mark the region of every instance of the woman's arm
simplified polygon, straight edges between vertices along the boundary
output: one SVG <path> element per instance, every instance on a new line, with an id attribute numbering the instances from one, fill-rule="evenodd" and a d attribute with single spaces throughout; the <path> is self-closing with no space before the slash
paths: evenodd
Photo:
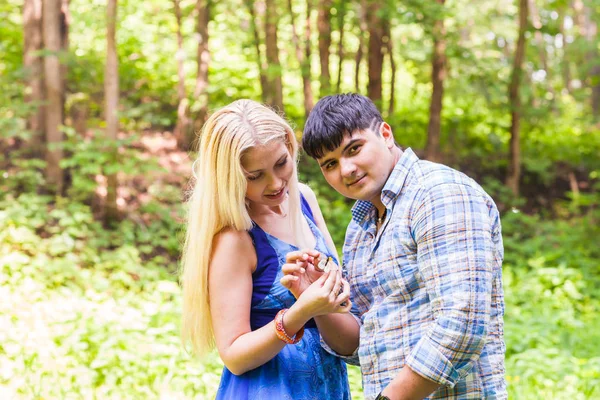
<path id="1" fill-rule="evenodd" d="M 277 337 L 274 321 L 252 332 L 250 325 L 250 313 L 252 293 L 252 273 L 256 266 L 257 260 L 255 251 L 248 233 L 231 230 L 225 230 L 216 236 L 213 242 L 213 250 L 209 270 L 209 295 L 214 335 L 218 351 L 224 363 L 232 373 L 239 375 L 262 365 L 277 355 L 286 344 Z M 334 273 L 321 278 L 307 289 L 304 294 L 284 315 L 283 325 L 287 335 L 292 336 L 301 329 L 308 320 L 318 315 L 343 310 L 338 305 L 348 300 L 348 293 L 335 297 L 328 294 L 341 286 L 341 279 L 337 279 Z"/>
<path id="2" fill-rule="evenodd" d="M 252 293 L 252 272 L 256 269 L 257 257 L 248 232 L 240 232 L 233 230 L 227 230 L 216 235 L 213 244 L 213 250 L 209 270 L 209 295 L 213 329 L 217 348 L 225 365 L 232 373 L 239 375 L 263 364 L 273 358 L 285 345 L 275 334 L 274 321 L 255 331 L 251 331 L 250 322 L 250 313 Z M 303 325 L 302 321 L 294 321 L 287 318 L 285 328 L 289 334 L 295 333 Z"/>

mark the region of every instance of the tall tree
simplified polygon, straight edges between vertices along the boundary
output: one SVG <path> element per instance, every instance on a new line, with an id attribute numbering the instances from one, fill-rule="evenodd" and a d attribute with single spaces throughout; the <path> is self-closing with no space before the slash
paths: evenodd
<path id="1" fill-rule="evenodd" d="M 210 10 L 211 4 L 210 0 L 197 0 L 196 7 L 197 18 L 196 31 L 198 39 L 197 58 L 197 72 L 196 83 L 194 93 L 194 101 L 198 102 L 198 111 L 195 118 L 196 124 L 195 128 L 198 129 L 204 124 L 208 113 L 208 94 L 207 90 L 209 81 L 208 71 L 210 63 L 209 38 L 209 32 L 208 27 L 210 19 Z M 190 136 L 189 143 L 193 142 L 193 131 Z"/>
<path id="2" fill-rule="evenodd" d="M 255 48 L 257 57 L 257 64 L 260 78 L 261 88 L 261 98 L 264 103 L 266 103 L 268 94 L 271 90 L 267 76 L 267 65 L 263 57 L 261 49 L 261 43 L 257 20 L 257 13 L 255 7 L 259 7 L 262 13 L 264 13 L 264 4 L 262 1 L 258 2 L 254 2 L 253 0 L 243 0 L 246 6 L 250 15 L 250 25 L 253 36 L 253 44 Z"/>
<path id="3" fill-rule="evenodd" d="M 433 29 L 432 75 L 432 81 L 433 87 L 430 105 L 430 114 L 428 127 L 426 151 L 426 158 L 431 161 L 438 162 L 442 159 L 440 148 L 441 124 L 441 117 L 443 101 L 444 87 L 444 82 L 446 75 L 446 35 L 443 17 L 435 19 Z M 445 0 L 436 0 L 438 4 L 443 8 Z"/>
<path id="4" fill-rule="evenodd" d="M 367 90 L 369 98 L 381 109 L 382 91 L 383 49 L 383 28 L 384 24 L 383 19 L 380 14 L 382 8 L 381 3 L 375 0 L 367 0 L 367 18 L 369 25 L 368 69 L 368 76 L 369 78 Z"/>
<path id="5" fill-rule="evenodd" d="M 60 33 L 60 46 L 62 54 L 67 54 L 69 46 L 69 31 L 70 23 L 69 0 L 61 0 L 59 19 Z M 61 64 L 61 70 L 62 92 L 62 106 L 64 111 L 66 101 L 67 75 L 68 69 L 67 63 L 63 62 Z"/>
<path id="6" fill-rule="evenodd" d="M 343 64 L 344 56 L 344 47 L 345 25 L 345 18 L 347 5 L 345 1 L 340 1 L 338 6 L 337 15 L 338 27 L 339 33 L 339 37 L 337 49 L 338 65 L 337 78 L 336 89 L 336 93 L 340 93 L 342 76 Z"/>
<path id="7" fill-rule="evenodd" d="M 47 104 L 44 108 L 44 123 L 46 131 L 46 142 L 48 146 L 46 153 L 46 178 L 49 184 L 54 187 L 57 193 L 62 193 L 64 181 L 63 172 L 60 166 L 60 162 L 63 157 L 63 151 L 59 146 L 63 140 L 63 134 L 61 127 L 63 119 L 64 82 L 61 75 L 61 63 L 58 55 L 62 48 L 61 37 L 61 25 L 60 21 L 61 7 L 61 0 L 43 0 L 43 40 L 46 54 L 44 58 L 44 79 Z"/>
<path id="8" fill-rule="evenodd" d="M 188 150 L 191 143 L 189 131 L 191 130 L 190 121 L 188 117 L 188 106 L 189 102 L 187 98 L 185 86 L 185 69 L 184 65 L 185 59 L 185 52 L 183 46 L 183 37 L 181 28 L 182 20 L 182 14 L 180 4 L 180 0 L 173 0 L 176 20 L 177 52 L 176 58 L 177 60 L 178 82 L 177 89 L 178 98 L 177 119 L 175 130 L 175 136 L 180 149 Z"/>
<path id="9" fill-rule="evenodd" d="M 542 31 L 543 26 L 540 14 L 536 4 L 536 0 L 529 0 L 528 7 L 532 25 L 535 30 L 534 36 L 536 45 L 537 48 L 542 69 L 545 71 L 546 75 L 545 81 L 546 83 L 545 87 L 548 92 L 552 94 L 552 99 L 556 98 L 550 76 L 551 70 L 548 61 L 548 55 L 546 49 L 546 45 Z"/>
<path id="10" fill-rule="evenodd" d="M 268 65 L 267 74 L 267 79 L 269 82 L 269 86 L 272 90 L 267 93 L 267 103 L 279 111 L 283 112 L 282 73 L 281 65 L 279 59 L 278 37 L 277 26 L 278 18 L 276 5 L 274 0 L 265 0 L 265 33 L 266 57 Z"/>
<path id="11" fill-rule="evenodd" d="M 395 91 L 396 69 L 396 65 L 393 52 L 393 46 L 391 34 L 390 21 L 386 20 L 384 31 L 385 46 L 387 54 L 389 59 L 391 72 L 390 93 L 390 97 L 388 107 L 388 111 L 387 113 L 388 117 L 392 115 L 394 111 L 395 105 Z"/>
<path id="12" fill-rule="evenodd" d="M 573 3 L 573 8 L 575 15 L 575 20 L 578 27 L 580 36 L 585 40 L 585 48 L 586 48 L 584 60 L 582 60 L 585 65 L 582 69 L 582 80 L 592 92 L 591 101 L 592 113 L 597 120 L 600 119 L 600 64 L 598 50 L 598 40 L 596 19 L 594 17 L 594 10 L 581 0 L 575 0 Z"/>
<path id="13" fill-rule="evenodd" d="M 568 56 L 566 34 L 565 22 L 567 17 L 565 7 L 561 7 L 558 14 L 559 22 L 559 31 L 561 39 L 562 58 L 561 65 L 562 74 L 565 88 L 570 95 L 572 91 L 571 72 L 570 61 Z"/>
<path id="14" fill-rule="evenodd" d="M 295 16 L 292 5 L 292 0 L 288 0 L 288 7 L 290 15 L 292 28 L 292 38 L 298 61 L 300 65 L 303 84 L 304 104 L 305 116 L 307 118 L 313 106 L 313 95 L 311 85 L 310 60 L 310 24 L 311 2 L 312 1 L 308 0 L 306 5 L 307 9 L 306 14 L 304 49 L 302 48 L 296 28 L 295 20 Z"/>
<path id="15" fill-rule="evenodd" d="M 318 37 L 318 42 L 320 65 L 320 98 L 330 93 L 331 89 L 330 64 L 331 31 L 331 14 L 332 0 L 320 0 L 318 8 L 318 16 L 317 25 L 319 34 Z"/>
<path id="16" fill-rule="evenodd" d="M 361 0 L 360 4 L 356 6 L 358 7 L 359 29 L 360 30 L 358 47 L 355 56 L 355 72 L 354 81 L 355 91 L 360 94 L 360 68 L 365 51 L 365 44 L 364 33 L 368 33 L 367 8 L 367 0 Z"/>
<path id="17" fill-rule="evenodd" d="M 522 73 L 522 66 L 525 54 L 526 39 L 525 34 L 527 29 L 528 13 L 528 0 L 519 0 L 519 29 L 517 45 L 513 62 L 513 66 L 511 80 L 509 88 L 509 96 L 511 115 L 510 142 L 509 147 L 509 161 L 506 180 L 507 187 L 512 191 L 515 196 L 519 196 L 519 184 L 521 172 L 520 145 L 520 116 L 521 110 L 520 89 L 520 85 Z"/>
<path id="18" fill-rule="evenodd" d="M 43 47 L 42 26 L 42 0 L 25 0 L 23 10 L 23 22 L 24 54 L 23 61 L 25 72 L 25 82 L 28 89 L 25 95 L 25 101 L 35 105 L 35 110 L 27 119 L 26 124 L 26 128 L 33 133 L 33 139 L 31 143 L 34 148 L 33 152 L 38 155 L 42 156 L 42 150 L 41 145 L 44 141 L 44 109 L 42 103 L 44 99 L 43 61 L 39 54 Z"/>
<path id="19" fill-rule="evenodd" d="M 107 54 L 105 70 L 105 79 L 104 83 L 105 99 L 106 137 L 113 143 L 117 140 L 118 126 L 119 81 L 118 72 L 118 62 L 116 44 L 117 0 L 108 0 L 107 7 Z M 118 181 L 116 172 L 107 174 L 107 192 L 105 210 L 105 221 L 109 223 L 118 219 L 117 196 Z M 116 162 L 117 156 L 117 147 L 111 146 L 109 151 L 111 151 L 110 159 Z"/>

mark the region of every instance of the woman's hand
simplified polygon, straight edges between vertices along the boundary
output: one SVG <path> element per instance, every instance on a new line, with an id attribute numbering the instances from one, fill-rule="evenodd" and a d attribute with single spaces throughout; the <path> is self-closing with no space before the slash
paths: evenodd
<path id="1" fill-rule="evenodd" d="M 279 282 L 285 287 L 297 298 L 311 285 L 319 279 L 324 274 L 315 268 L 314 264 L 320 255 L 320 252 L 310 249 L 291 252 L 286 255 L 286 263 L 281 267 L 284 275 Z"/>
<path id="2" fill-rule="evenodd" d="M 347 281 L 342 278 L 340 270 L 336 267 L 322 274 L 318 279 L 305 289 L 298 299 L 294 306 L 302 310 L 302 313 L 310 318 L 331 313 L 345 313 L 349 312 L 351 308 L 350 295 L 350 287 Z"/>

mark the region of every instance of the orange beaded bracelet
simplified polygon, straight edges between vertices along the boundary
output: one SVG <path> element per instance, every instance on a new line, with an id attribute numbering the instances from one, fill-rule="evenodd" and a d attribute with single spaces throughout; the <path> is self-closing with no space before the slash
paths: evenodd
<path id="1" fill-rule="evenodd" d="M 296 344 L 302 339 L 304 332 L 304 326 L 291 338 L 286 332 L 283 325 L 283 317 L 287 310 L 288 309 L 282 309 L 277 313 L 274 321 L 275 323 L 275 329 L 277 337 L 281 340 L 287 344 Z"/>

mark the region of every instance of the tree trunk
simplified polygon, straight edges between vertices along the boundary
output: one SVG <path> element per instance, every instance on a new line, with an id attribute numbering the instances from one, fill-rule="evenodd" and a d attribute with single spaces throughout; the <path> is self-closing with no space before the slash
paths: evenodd
<path id="1" fill-rule="evenodd" d="M 197 74 L 194 95 L 194 101 L 199 103 L 199 105 L 195 120 L 195 130 L 199 130 L 206 120 L 208 113 L 208 106 L 209 100 L 207 91 L 209 80 L 208 71 L 210 63 L 209 40 L 209 35 L 208 26 L 210 19 L 210 0 L 197 0 L 196 6 L 197 18 L 196 30 L 198 37 L 197 60 Z M 190 130 L 189 134 L 188 143 L 192 143 L 194 139 L 194 132 Z"/>
<path id="2" fill-rule="evenodd" d="M 434 23 L 433 32 L 434 46 L 432 54 L 432 80 L 433 88 L 430 106 L 430 115 L 428 129 L 426 151 L 426 158 L 431 161 L 438 162 L 442 161 L 440 147 L 441 125 L 441 117 L 443 102 L 444 86 L 444 82 L 446 75 L 446 41 L 445 37 L 446 33 L 443 19 L 437 19 Z M 436 0 L 443 7 L 445 0 Z"/>
<path id="3" fill-rule="evenodd" d="M 569 94 L 572 94 L 571 77 L 570 63 L 569 56 L 567 50 L 567 46 L 565 24 L 566 12 L 563 7 L 559 12 L 559 17 L 560 23 L 559 28 L 559 32 L 561 35 L 562 61 L 562 66 L 561 66 L 564 83 L 566 89 Z"/>
<path id="4" fill-rule="evenodd" d="M 331 35 L 331 22 L 330 24 L 332 1 L 330 0 L 321 0 L 318 10 L 318 20 L 317 25 L 319 34 L 318 41 L 320 64 L 320 69 L 321 73 L 320 78 L 320 97 L 328 95 L 331 91 L 329 59 L 330 57 Z"/>
<path id="5" fill-rule="evenodd" d="M 59 19 L 60 19 L 60 46 L 62 54 L 67 54 L 69 46 L 69 31 L 70 23 L 69 0 L 61 0 L 60 13 Z M 66 63 L 61 63 L 61 67 L 60 74 L 61 72 L 62 89 L 62 103 L 63 111 L 65 108 L 66 100 L 67 78 L 68 71 L 68 67 Z"/>
<path id="6" fill-rule="evenodd" d="M 592 107 L 592 114 L 595 121 L 600 121 L 600 59 L 598 50 L 597 29 L 597 24 L 593 18 L 589 15 L 588 20 L 588 27 L 587 31 L 591 49 L 587 55 L 587 61 L 590 66 L 589 80 L 592 91 L 591 105 Z M 592 11 L 588 9 L 588 11 L 591 15 Z"/>
<path id="7" fill-rule="evenodd" d="M 283 112 L 282 77 L 282 71 L 279 59 L 277 28 L 278 17 L 274 0 L 265 0 L 265 30 L 266 56 L 268 65 L 267 74 L 267 78 L 270 82 L 269 85 L 273 90 L 267 94 L 267 103 L 278 111 Z"/>
<path id="8" fill-rule="evenodd" d="M 188 151 L 191 143 L 189 132 L 191 129 L 187 113 L 188 107 L 188 101 L 185 86 L 185 71 L 184 67 L 185 53 L 183 46 L 183 36 L 181 30 L 181 20 L 182 18 L 180 4 L 180 0 L 173 0 L 176 20 L 176 26 L 177 44 L 178 48 L 176 57 L 177 61 L 178 81 L 177 90 L 178 98 L 177 121 L 174 134 L 175 134 L 179 148 Z"/>
<path id="9" fill-rule="evenodd" d="M 396 65 L 393 53 L 393 45 L 392 41 L 390 25 L 389 21 L 386 21 L 385 28 L 386 44 L 386 48 L 390 63 L 391 73 L 390 93 L 390 97 L 387 114 L 389 118 L 393 114 L 395 106 L 395 89 L 396 69 Z"/>
<path id="10" fill-rule="evenodd" d="M 522 65 L 524 60 L 526 41 L 525 34 L 527 29 L 528 9 L 528 0 L 519 0 L 519 29 L 518 40 L 513 63 L 513 68 L 511 80 L 509 88 L 509 94 L 511 114 L 511 118 L 509 158 L 509 162 L 506 180 L 507 187 L 512 191 L 515 196 L 519 196 L 519 184 L 521 171 L 520 150 L 520 109 L 521 105 L 519 91 L 522 72 Z"/>
<path id="11" fill-rule="evenodd" d="M 44 133 L 44 107 L 42 103 L 44 98 L 43 61 L 37 52 L 41 51 L 43 47 L 42 28 L 42 0 L 25 0 L 23 10 L 24 40 L 24 55 L 25 83 L 28 89 L 25 93 L 25 99 L 26 103 L 32 103 L 36 107 L 34 112 L 27 118 L 26 125 L 26 129 L 32 132 L 31 148 L 32 152 L 35 156 L 41 157 L 43 153 Z"/>
<path id="12" fill-rule="evenodd" d="M 536 45 L 538 49 L 540 60 L 542 67 L 548 75 L 549 71 L 548 65 L 544 39 L 541 31 L 542 25 L 541 19 L 536 5 L 536 0 L 529 0 L 528 6 L 531 16 L 532 24 L 535 29 L 535 37 Z"/>
<path id="13" fill-rule="evenodd" d="M 342 69 L 344 57 L 344 47 L 343 45 L 345 29 L 344 26 L 346 10 L 346 2 L 342 1 L 338 10 L 338 15 L 337 13 L 338 20 L 339 38 L 337 50 L 338 62 L 338 66 L 336 88 L 336 93 L 340 93 L 342 76 Z"/>
<path id="14" fill-rule="evenodd" d="M 369 25 L 368 74 L 369 78 L 367 91 L 369 97 L 378 107 L 381 111 L 382 89 L 382 78 L 383 56 L 382 47 L 383 49 L 383 19 L 378 15 L 381 8 L 381 4 L 375 0 L 368 0 L 367 18 Z"/>
<path id="15" fill-rule="evenodd" d="M 260 44 L 261 43 L 260 38 L 257 21 L 257 17 L 255 9 L 255 5 L 262 5 L 264 10 L 264 3 L 260 2 L 255 2 L 251 0 L 243 0 L 248 9 L 250 16 L 250 25 L 253 35 L 253 42 L 257 56 L 257 63 L 261 86 L 261 98 L 263 103 L 267 103 L 268 98 L 268 94 L 271 90 L 266 74 L 267 66 L 263 59 Z"/>
<path id="16" fill-rule="evenodd" d="M 112 142 L 116 141 L 118 130 L 119 77 L 118 76 L 118 63 L 116 43 L 117 0 L 108 0 L 107 9 L 107 53 L 104 88 L 105 92 L 105 103 L 106 133 L 107 139 Z M 110 173 L 107 177 L 107 193 L 105 209 L 105 222 L 108 224 L 114 221 L 118 218 L 117 195 L 118 182 L 116 173 Z M 109 151 L 113 152 L 110 158 L 116 165 L 117 157 L 117 149 L 111 146 Z"/>
<path id="17" fill-rule="evenodd" d="M 546 46 L 541 30 L 543 26 L 541 20 L 536 4 L 536 0 L 529 0 L 528 5 L 531 17 L 533 27 L 535 28 L 535 37 L 536 45 L 538 49 L 539 56 L 542 68 L 546 74 L 545 80 L 546 84 L 546 90 L 552 94 L 552 102 L 556 98 L 553 87 L 551 82 L 550 73 L 551 72 L 548 63 L 548 59 L 547 55 Z"/>
<path id="18" fill-rule="evenodd" d="M 359 7 L 358 5 L 359 25 L 361 34 L 359 36 L 359 42 L 358 47 L 355 58 L 355 76 L 354 78 L 355 90 L 358 94 L 361 92 L 360 87 L 360 68 L 362 61 L 363 56 L 365 52 L 365 45 L 364 34 L 368 32 L 367 9 L 367 0 L 361 0 Z"/>
<path id="19" fill-rule="evenodd" d="M 58 56 L 61 49 L 61 33 L 60 20 L 61 0 L 43 0 L 43 37 L 46 54 L 44 58 L 44 79 L 47 104 L 45 108 L 44 124 L 46 128 L 46 142 L 48 146 L 46 153 L 46 175 L 47 181 L 58 194 L 62 193 L 64 180 L 63 172 L 59 164 L 63 156 L 62 148 L 54 148 L 63 142 L 63 134 L 61 127 L 63 120 L 63 105 L 64 89 L 61 77 L 61 64 Z"/>
<path id="20" fill-rule="evenodd" d="M 300 65 L 303 84 L 305 118 L 307 118 L 313 106 L 313 98 L 311 85 L 310 66 L 310 49 L 309 49 L 307 54 L 301 47 L 295 24 L 295 16 L 292 5 L 292 1 L 288 0 L 288 7 L 290 14 L 292 29 L 292 38 L 296 53 L 296 56 Z M 305 30 L 305 47 L 310 48 L 310 12 L 311 12 L 310 1 L 307 1 L 307 14 Z"/>
<path id="21" fill-rule="evenodd" d="M 595 120 L 600 120 L 600 68 L 597 40 L 597 24 L 594 18 L 592 9 L 584 4 L 583 0 L 576 0 L 572 3 L 575 15 L 575 20 L 579 29 L 580 36 L 588 42 L 588 50 L 585 55 L 583 62 L 585 66 L 580 72 L 581 80 L 592 90 L 591 102 L 592 114 Z"/>

